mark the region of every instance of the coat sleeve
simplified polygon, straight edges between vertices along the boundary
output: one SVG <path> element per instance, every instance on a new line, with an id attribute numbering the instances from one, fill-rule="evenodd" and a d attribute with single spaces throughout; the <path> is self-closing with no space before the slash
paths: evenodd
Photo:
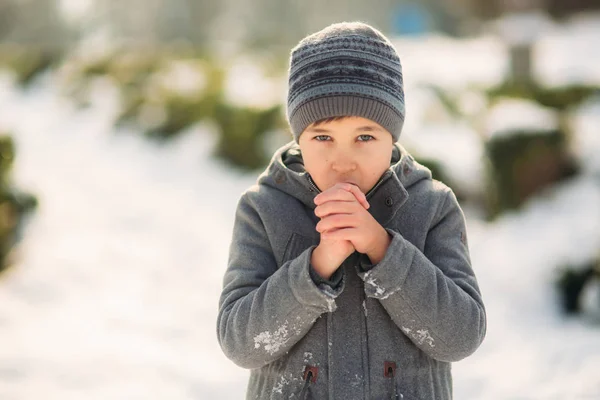
<path id="1" fill-rule="evenodd" d="M 218 340 L 225 355 L 235 363 L 244 368 L 258 368 L 279 358 L 283 355 L 306 334 L 321 314 L 334 311 L 336 307 L 334 298 L 341 292 L 342 287 L 335 290 L 327 285 L 316 286 L 309 273 L 310 259 L 314 246 L 308 248 L 295 258 L 286 262 L 278 268 L 264 225 L 247 192 L 243 195 L 238 203 L 229 254 L 228 266 L 224 276 L 217 320 L 217 330 Z"/>
<path id="2" fill-rule="evenodd" d="M 458 361 L 472 354 L 483 341 L 486 331 L 486 314 L 478 284 L 471 265 L 466 236 L 466 227 L 464 215 L 453 192 L 449 189 L 433 226 L 429 229 L 423 253 L 399 233 L 388 229 L 392 241 L 383 259 L 376 266 L 368 265 L 368 258 L 363 256 L 361 277 L 364 281 L 366 295 L 380 300 L 393 321 L 418 347 L 435 359 L 449 362 Z"/>

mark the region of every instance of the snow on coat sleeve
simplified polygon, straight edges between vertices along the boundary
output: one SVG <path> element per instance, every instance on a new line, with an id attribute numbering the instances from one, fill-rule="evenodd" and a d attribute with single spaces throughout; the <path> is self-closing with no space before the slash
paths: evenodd
<path id="1" fill-rule="evenodd" d="M 365 266 L 361 277 L 364 281 L 367 296 L 379 299 L 396 325 L 421 349 L 435 359 L 449 362 L 458 361 L 472 354 L 483 341 L 486 331 L 486 314 L 481 295 L 471 264 L 466 237 L 466 227 L 464 215 L 453 192 L 448 190 L 443 204 L 433 226 L 429 229 L 423 253 L 399 233 L 389 230 L 392 240 L 384 258 L 374 267 Z"/>
<path id="2" fill-rule="evenodd" d="M 335 298 L 339 292 L 323 290 L 316 286 L 309 274 L 309 263 L 314 246 L 307 249 L 294 259 L 288 261 L 278 268 L 263 224 L 259 215 L 253 206 L 248 191 L 241 197 L 237 207 L 227 269 L 224 276 L 217 321 L 217 332 L 219 343 L 225 355 L 238 365 L 245 368 L 258 368 L 279 358 L 303 337 L 321 314 L 335 310 Z"/>

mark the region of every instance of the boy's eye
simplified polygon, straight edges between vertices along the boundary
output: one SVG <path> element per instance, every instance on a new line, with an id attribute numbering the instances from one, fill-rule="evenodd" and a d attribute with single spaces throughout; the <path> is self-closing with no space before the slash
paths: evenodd
<path id="1" fill-rule="evenodd" d="M 375 138 L 371 135 L 365 134 L 363 135 L 361 135 L 357 138 L 359 138 L 359 141 L 369 141 L 374 139 Z"/>
<path id="2" fill-rule="evenodd" d="M 358 136 L 358 141 L 364 141 L 364 142 L 373 140 L 375 139 L 372 135 L 364 134 Z M 330 136 L 326 135 L 318 135 L 314 137 L 315 140 L 320 141 L 329 141 L 331 140 Z"/>

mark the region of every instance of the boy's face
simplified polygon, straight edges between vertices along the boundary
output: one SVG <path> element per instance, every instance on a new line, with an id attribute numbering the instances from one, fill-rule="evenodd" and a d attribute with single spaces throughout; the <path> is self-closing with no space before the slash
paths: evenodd
<path id="1" fill-rule="evenodd" d="M 300 136 L 299 141 L 305 168 L 321 191 L 325 191 L 337 183 L 344 182 L 352 183 L 359 187 L 363 193 L 367 193 L 377 182 L 381 176 L 390 166 L 393 144 L 393 140 L 391 134 L 378 124 L 368 119 L 354 116 L 339 120 L 322 123 L 318 126 L 310 125 Z"/>

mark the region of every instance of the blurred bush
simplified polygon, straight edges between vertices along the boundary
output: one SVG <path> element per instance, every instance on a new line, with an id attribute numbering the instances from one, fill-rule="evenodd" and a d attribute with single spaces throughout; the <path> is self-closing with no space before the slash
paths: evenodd
<path id="1" fill-rule="evenodd" d="M 23 86 L 28 86 L 36 76 L 50 68 L 56 67 L 60 62 L 62 56 L 60 53 L 44 48 L 39 48 L 28 46 L 19 45 L 4 43 L 0 43 L 0 68 L 8 69 L 15 73 L 18 83 Z"/>
<path id="2" fill-rule="evenodd" d="M 554 130 L 519 130 L 511 131 L 495 136 L 488 141 L 485 146 L 488 159 L 487 169 L 488 175 L 488 215 L 493 218 L 504 211 L 518 208 L 530 197 L 549 185 L 572 175 L 577 171 L 577 167 L 567 151 L 565 133 L 559 129 Z"/>
<path id="3" fill-rule="evenodd" d="M 529 198 L 550 184 L 577 173 L 578 167 L 568 152 L 568 144 L 570 136 L 566 122 L 566 113 L 599 92 L 599 88 L 591 85 L 576 85 L 548 88 L 533 83 L 525 84 L 518 84 L 513 81 L 507 81 L 496 87 L 486 91 L 490 105 L 504 98 L 518 98 L 530 100 L 541 106 L 556 110 L 560 126 L 555 129 L 534 128 L 516 129 L 501 135 L 494 135 L 486 144 L 486 151 L 488 158 L 488 216 L 493 217 L 506 210 L 517 208 Z"/>
<path id="4" fill-rule="evenodd" d="M 12 138 L 6 132 L 0 135 L 0 272 L 7 268 L 11 263 L 9 255 L 16 242 L 20 239 L 22 226 L 26 215 L 32 210 L 37 207 L 37 199 L 31 195 L 21 192 L 11 186 L 10 181 L 10 173 L 13 163 L 15 155 L 15 147 Z"/>
<path id="5" fill-rule="evenodd" d="M 76 101 L 79 106 L 89 106 L 89 87 L 95 78 L 109 78 L 116 84 L 121 92 L 123 106 L 119 120 L 125 120 L 134 116 L 143 100 L 143 89 L 149 76 L 159 68 L 161 60 L 160 52 L 142 48 L 134 50 L 122 47 L 113 49 L 97 55 L 91 56 L 72 54 L 64 61 L 59 70 L 59 80 L 62 86 L 63 93 Z"/>
<path id="6" fill-rule="evenodd" d="M 566 314 L 576 314 L 582 311 L 582 296 L 587 286 L 592 284 L 593 278 L 600 278 L 600 258 L 599 259 L 580 265 L 571 265 L 560 267 L 555 285 L 559 295 L 562 309 Z M 595 306 L 600 310 L 600 303 Z"/>
<path id="7" fill-rule="evenodd" d="M 507 97 L 520 98 L 532 100 L 543 106 L 552 108 L 563 112 L 569 108 L 580 104 L 589 98 L 600 93 L 600 87 L 591 85 L 573 85 L 548 88 L 533 83 L 529 84 L 517 84 L 511 81 L 507 81 L 496 87 L 492 88 L 487 91 L 488 96 L 492 102 L 498 98 Z"/>
<path id="8" fill-rule="evenodd" d="M 214 117 L 220 129 L 220 135 L 216 154 L 238 166 L 242 166 L 252 169 L 264 166 L 272 155 L 266 153 L 263 139 L 266 133 L 275 129 L 283 129 L 283 122 L 281 106 L 276 106 L 266 109 L 256 109 L 248 107 L 239 107 L 222 103 L 217 106 Z"/>
<path id="9" fill-rule="evenodd" d="M 429 86 L 449 116 L 457 120 L 466 120 L 480 131 L 480 137 L 484 146 L 486 175 L 485 208 L 490 220 L 507 210 L 517 209 L 529 198 L 550 185 L 576 174 L 579 169 L 569 151 L 569 143 L 572 138 L 569 122 L 568 113 L 587 100 L 600 93 L 600 88 L 593 85 L 574 85 L 549 88 L 540 86 L 534 83 L 517 83 L 512 79 L 492 88 L 480 90 L 488 107 L 470 115 L 461 108 L 460 95 L 452 95 L 449 91 L 439 87 Z M 497 131 L 490 131 L 481 123 L 491 116 L 494 106 L 502 102 L 509 102 L 517 98 L 518 108 L 494 121 L 499 125 L 514 124 L 511 128 L 491 128 Z M 549 127 L 555 117 L 557 122 L 554 128 Z M 517 120 L 503 122 L 504 117 Z"/>
<path id="10" fill-rule="evenodd" d="M 222 64 L 205 54 L 173 51 L 168 49 L 149 51 L 120 49 L 92 60 L 76 59 L 69 60 L 64 71 L 66 93 L 76 99 L 81 106 L 88 104 L 87 91 L 90 81 L 99 76 L 110 77 L 117 85 L 121 95 L 122 108 L 116 120 L 116 125 L 129 125 L 141 130 L 147 137 L 161 141 L 171 139 L 198 122 L 208 119 L 216 124 L 220 134 L 215 154 L 236 167 L 251 169 L 260 167 L 268 162 L 270 154 L 266 154 L 264 143 L 266 133 L 285 128 L 281 105 L 264 108 L 229 104 L 225 95 L 225 83 L 228 71 Z"/>
<path id="11" fill-rule="evenodd" d="M 156 83 L 152 84 L 152 76 L 146 86 L 147 100 L 138 111 L 137 121 L 145 130 L 148 135 L 158 138 L 167 139 L 175 136 L 195 123 L 205 119 L 215 119 L 216 110 L 223 101 L 223 88 L 225 76 L 225 70 L 215 63 L 198 59 L 177 60 L 171 67 L 171 73 L 159 70 L 154 76 Z M 182 88 L 177 89 L 169 77 L 177 74 L 176 68 L 180 69 L 179 73 L 192 77 L 197 82 L 184 89 Z M 158 78 L 161 74 L 165 74 L 163 78 Z"/>

